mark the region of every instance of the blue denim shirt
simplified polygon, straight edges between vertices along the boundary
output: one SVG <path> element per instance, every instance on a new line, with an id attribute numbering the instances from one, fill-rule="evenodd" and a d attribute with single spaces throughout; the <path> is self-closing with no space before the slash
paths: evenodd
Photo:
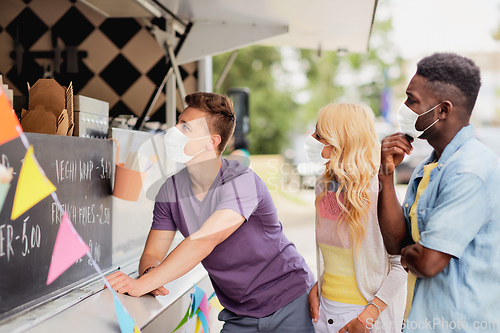
<path id="1" fill-rule="evenodd" d="M 429 184 L 417 203 L 417 221 L 421 239 L 419 243 L 424 247 L 449 254 L 453 257 L 444 270 L 432 278 L 417 279 L 412 307 L 404 332 L 500 332 L 500 164 L 497 156 L 488 148 L 475 138 L 473 125 L 469 125 L 460 130 L 446 147 L 438 161 L 438 166 L 431 171 Z M 409 231 L 411 230 L 409 215 L 410 209 L 415 200 L 416 191 L 423 174 L 423 166 L 433 161 L 436 157 L 434 152 L 413 171 L 403 205 L 404 214 Z"/>

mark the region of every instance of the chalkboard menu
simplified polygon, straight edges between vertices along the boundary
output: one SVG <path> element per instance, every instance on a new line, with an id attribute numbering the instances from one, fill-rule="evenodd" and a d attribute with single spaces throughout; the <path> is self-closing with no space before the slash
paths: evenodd
<path id="1" fill-rule="evenodd" d="M 47 277 L 57 233 L 63 213 L 59 209 L 51 196 L 44 199 L 14 221 L 10 219 L 19 173 L 26 150 L 19 138 L 0 146 L 0 163 L 14 168 L 14 178 L 4 205 L 0 213 L 0 320 L 31 306 L 39 303 L 50 296 L 66 290 L 70 286 L 96 275 L 95 270 L 87 256 L 80 259 L 50 285 L 46 285 Z M 112 259 L 111 191 L 113 146 L 111 141 L 105 140 L 27 133 L 28 140 L 33 147 L 35 156 L 46 175 L 56 187 L 59 200 L 82 239 L 89 245 L 92 255 L 101 269 L 110 268 Z"/>

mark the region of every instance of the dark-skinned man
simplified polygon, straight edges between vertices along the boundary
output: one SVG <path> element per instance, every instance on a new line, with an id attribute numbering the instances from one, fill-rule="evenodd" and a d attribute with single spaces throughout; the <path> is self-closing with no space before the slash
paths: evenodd
<path id="1" fill-rule="evenodd" d="M 473 125 L 468 123 L 481 85 L 479 68 L 470 59 L 451 53 L 437 53 L 421 60 L 417 65 L 417 71 L 406 89 L 407 99 L 398 111 L 398 122 L 402 133 L 397 133 L 387 137 L 382 142 L 380 178 L 381 188 L 378 204 L 379 221 L 385 245 L 390 254 L 401 254 L 402 265 L 409 271 L 407 313 L 403 332 L 500 332 L 500 164 L 497 156 L 475 138 Z M 413 171 L 402 207 L 397 198 L 394 185 L 394 169 L 412 149 L 411 141 L 418 138 L 426 140 L 434 149 L 433 153 Z"/>

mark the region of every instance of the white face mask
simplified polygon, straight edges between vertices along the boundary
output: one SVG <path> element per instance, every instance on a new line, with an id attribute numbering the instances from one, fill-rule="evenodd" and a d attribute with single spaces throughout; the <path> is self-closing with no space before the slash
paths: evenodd
<path id="1" fill-rule="evenodd" d="M 438 107 L 441 103 L 437 105 L 429 110 L 421 114 L 420 115 L 416 113 L 403 103 L 399 109 L 397 113 L 397 121 L 400 127 L 400 131 L 407 135 L 413 137 L 411 138 L 416 138 L 420 137 L 423 133 L 439 121 L 439 118 L 422 131 L 416 130 L 416 123 L 419 117 L 428 113 Z"/>
<path id="2" fill-rule="evenodd" d="M 326 145 L 325 145 L 311 136 L 309 136 L 306 140 L 304 146 L 304 147 L 308 160 L 314 163 L 318 164 L 323 165 L 330 161 L 329 159 L 326 159 L 322 157 L 322 153 L 323 149 Z"/>
<path id="3" fill-rule="evenodd" d="M 199 152 L 192 156 L 185 155 L 184 149 L 186 145 L 189 140 L 194 140 L 203 139 L 211 136 L 199 137 L 201 138 L 190 139 L 184 134 L 176 127 L 174 126 L 167 131 L 165 135 L 164 140 L 168 157 L 177 162 L 182 163 L 187 163 L 195 156 L 207 149 L 205 148 Z"/>

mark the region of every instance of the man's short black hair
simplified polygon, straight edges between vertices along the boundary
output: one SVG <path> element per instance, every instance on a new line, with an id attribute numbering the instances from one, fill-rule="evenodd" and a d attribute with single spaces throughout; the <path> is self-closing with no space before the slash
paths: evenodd
<path id="1" fill-rule="evenodd" d="M 417 74 L 426 78 L 436 92 L 447 97 L 454 94 L 458 100 L 462 102 L 464 108 L 470 115 L 474 107 L 481 84 L 480 74 L 480 70 L 471 59 L 452 53 L 434 53 L 433 55 L 423 58 L 417 65 Z M 459 91 L 449 86 L 457 87 Z M 463 96 L 456 96 L 461 94 Z"/>

